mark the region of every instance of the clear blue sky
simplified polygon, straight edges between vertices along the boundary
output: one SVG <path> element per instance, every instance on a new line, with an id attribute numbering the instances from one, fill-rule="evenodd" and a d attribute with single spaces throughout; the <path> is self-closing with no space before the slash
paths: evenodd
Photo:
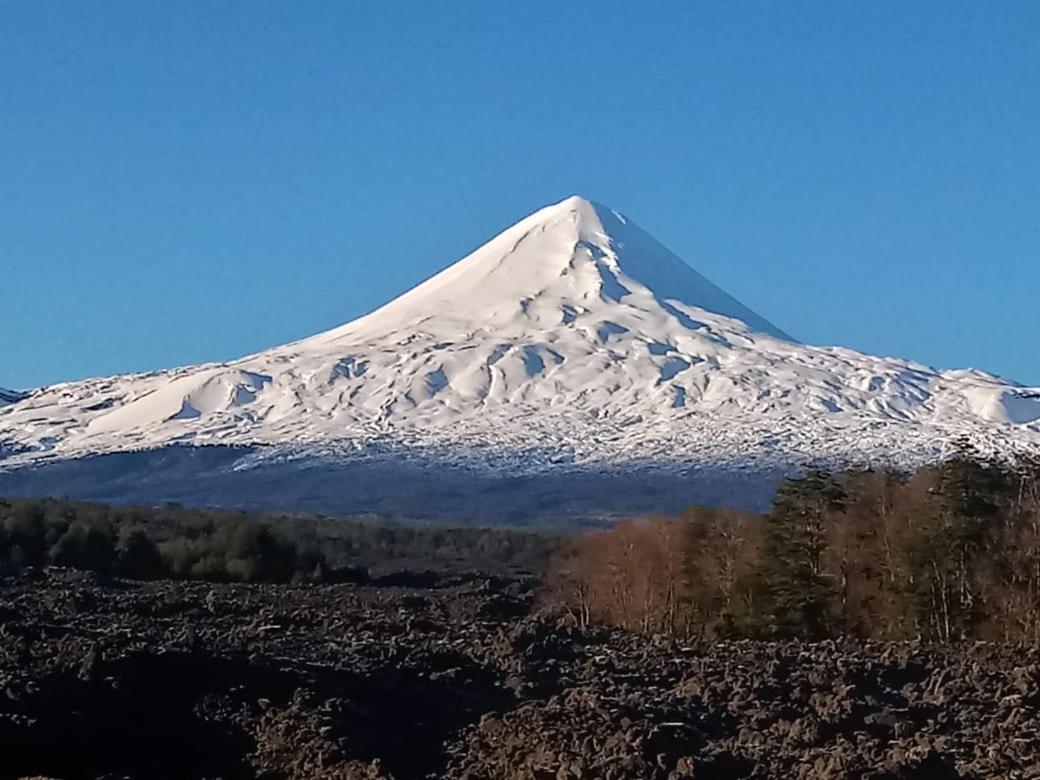
<path id="1" fill-rule="evenodd" d="M 1040 385 L 1040 5 L 1034 2 L 515 2 L 155 2 L 7 0 L 0 14 L 0 386 L 25 387 L 68 379 L 234 357 L 329 328 L 365 312 L 450 262 L 534 208 L 578 192 L 622 210 L 700 271 L 799 339 L 909 357 L 935 365 L 980 367 Z"/>

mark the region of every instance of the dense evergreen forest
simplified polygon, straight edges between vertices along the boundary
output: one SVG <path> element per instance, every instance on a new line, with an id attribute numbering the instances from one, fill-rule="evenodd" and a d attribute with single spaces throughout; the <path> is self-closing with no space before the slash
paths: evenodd
<path id="1" fill-rule="evenodd" d="M 985 459 L 964 444 L 955 458 L 912 474 L 855 469 L 835 474 L 813 469 L 781 485 L 770 512 L 761 517 L 724 509 L 692 508 L 678 518 L 645 518 L 570 539 L 558 554 L 548 580 L 548 597 L 566 607 L 581 623 L 604 622 L 647 633 L 663 633 L 685 638 L 800 638 L 810 640 L 847 635 L 873 639 L 947 642 L 971 639 L 1040 642 L 1040 462 L 1003 463 Z"/>
<path id="2" fill-rule="evenodd" d="M 176 507 L 144 507 L 120 508 L 56 499 L 0 500 L 0 574 L 49 565 L 89 570 L 103 575 L 142 579 L 163 578 L 275 583 L 356 581 L 382 578 L 388 581 L 419 577 L 426 569 L 450 573 L 477 570 L 498 573 L 543 571 L 555 540 L 546 534 L 520 530 L 397 524 L 351 519 L 258 515 L 236 512 Z"/>

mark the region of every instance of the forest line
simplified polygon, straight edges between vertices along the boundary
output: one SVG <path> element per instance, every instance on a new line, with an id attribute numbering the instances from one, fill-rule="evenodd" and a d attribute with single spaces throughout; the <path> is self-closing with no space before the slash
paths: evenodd
<path id="1" fill-rule="evenodd" d="M 677 518 L 642 518 L 571 538 L 556 555 L 547 578 L 546 598 L 568 610 L 579 623 L 606 623 L 649 634 L 665 634 L 685 639 L 742 638 L 798 638 L 814 640 L 847 635 L 873 639 L 947 642 L 971 640 L 1040 641 L 1040 460 L 1009 464 L 983 457 L 963 442 L 955 457 L 909 474 L 882 470 L 847 470 L 836 474 L 814 468 L 781 484 L 770 511 L 758 516 L 731 509 L 691 508 Z"/>
<path id="2" fill-rule="evenodd" d="M 89 570 L 106 577 L 253 582 L 361 582 L 390 573 L 439 571 L 537 575 L 542 578 L 540 606 L 565 612 L 582 625 L 597 623 L 688 640 L 859 637 L 871 639 L 946 642 L 976 640 L 1040 642 L 1040 460 L 1009 463 L 983 457 L 964 443 L 952 459 L 912 472 L 852 469 L 834 473 L 812 468 L 780 485 L 770 512 L 758 515 L 727 508 L 692 507 L 675 517 L 649 517 L 623 521 L 604 529 L 564 535 L 500 527 L 448 527 L 170 507 L 113 507 L 58 499 L 0 500 L 0 577 L 32 567 L 59 566 Z"/>

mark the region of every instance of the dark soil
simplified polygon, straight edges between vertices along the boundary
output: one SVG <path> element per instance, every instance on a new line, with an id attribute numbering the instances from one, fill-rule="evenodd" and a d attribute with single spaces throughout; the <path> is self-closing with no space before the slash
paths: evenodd
<path id="1" fill-rule="evenodd" d="M 855 642 L 809 644 L 744 642 L 686 646 L 601 629 L 579 630 L 560 617 L 530 615 L 532 583 L 474 576 L 423 582 L 426 587 L 217 585 L 168 582 L 101 582 L 86 574 L 50 570 L 0 582 L 0 778 L 391 778 L 697 778 L 1040 778 L 1040 650 L 984 644 L 941 648 Z"/>

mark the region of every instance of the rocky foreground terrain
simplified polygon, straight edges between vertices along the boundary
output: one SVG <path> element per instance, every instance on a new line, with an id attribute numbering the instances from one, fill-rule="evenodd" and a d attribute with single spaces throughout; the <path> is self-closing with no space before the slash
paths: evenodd
<path id="1" fill-rule="evenodd" d="M 95 778 L 496 778 L 874 778 L 1040 778 L 1040 649 L 981 645 L 941 648 L 861 643 L 722 643 L 686 647 L 602 629 L 581 630 L 535 605 L 533 584 L 524 580 L 480 577 L 400 577 L 365 586 L 258 586 L 168 582 L 99 581 L 90 575 L 51 569 L 0 581 L 0 777 Z"/>

